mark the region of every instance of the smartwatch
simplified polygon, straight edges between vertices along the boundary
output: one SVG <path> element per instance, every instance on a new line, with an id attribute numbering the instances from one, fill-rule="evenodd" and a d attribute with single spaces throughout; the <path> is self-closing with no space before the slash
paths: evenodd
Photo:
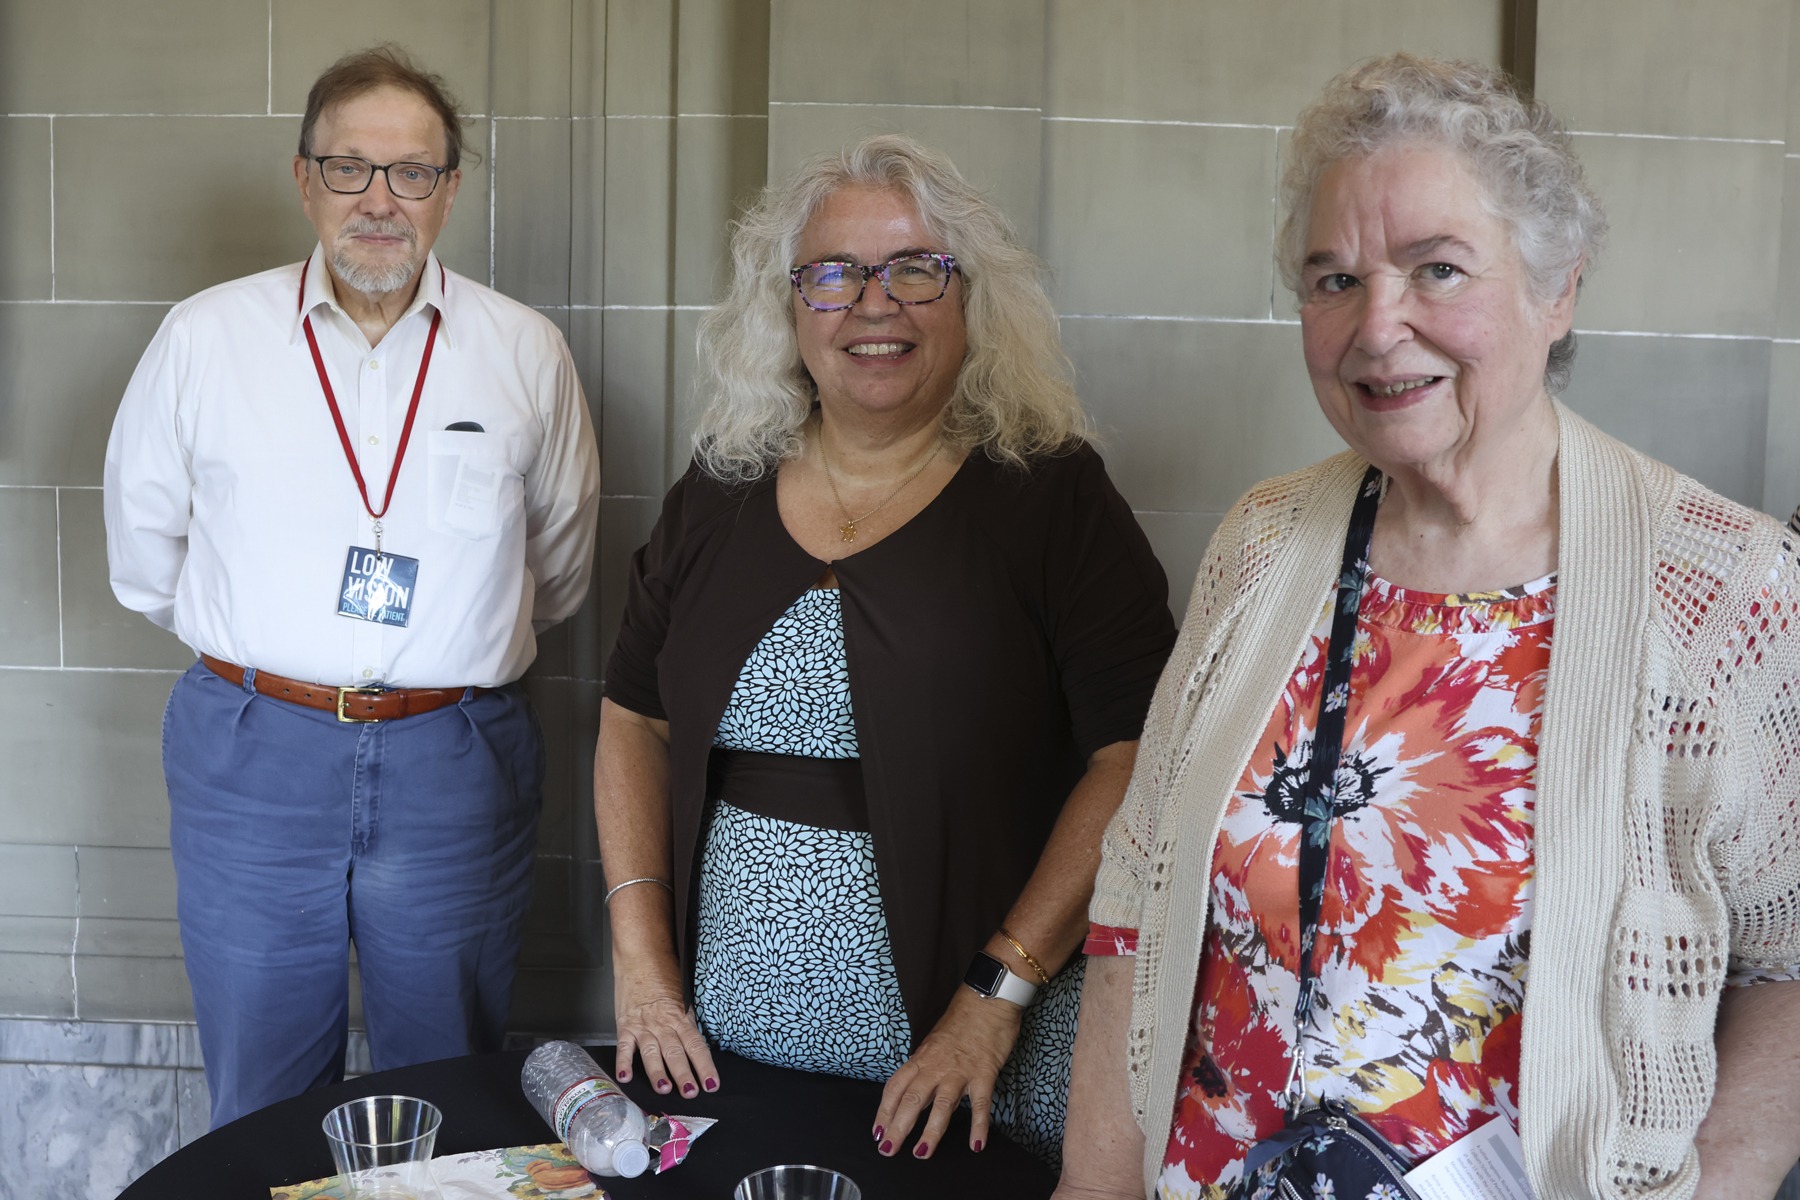
<path id="1" fill-rule="evenodd" d="M 965 975 L 964 983 L 984 998 L 997 998 L 1023 1007 L 1029 1005 L 1038 989 L 1038 985 L 1008 971 L 1002 962 L 987 953 L 978 951 L 973 957 Z"/>

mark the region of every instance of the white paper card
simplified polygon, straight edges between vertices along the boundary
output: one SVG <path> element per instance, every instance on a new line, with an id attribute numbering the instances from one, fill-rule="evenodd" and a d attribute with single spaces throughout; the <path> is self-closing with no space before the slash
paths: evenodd
<path id="1" fill-rule="evenodd" d="M 464 457 L 458 464 L 444 521 L 449 527 L 459 532 L 475 536 L 490 534 L 498 530 L 500 486 L 506 471 L 502 463 Z"/>
<path id="2" fill-rule="evenodd" d="M 1424 1200 L 1534 1200 L 1523 1163 L 1522 1145 L 1510 1122 L 1500 1115 L 1436 1154 L 1406 1175 L 1404 1180 Z"/>

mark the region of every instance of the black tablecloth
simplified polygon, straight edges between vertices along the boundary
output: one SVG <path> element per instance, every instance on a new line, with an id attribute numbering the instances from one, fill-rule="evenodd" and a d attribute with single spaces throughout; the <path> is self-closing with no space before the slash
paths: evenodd
<path id="1" fill-rule="evenodd" d="M 869 1135 L 882 1088 L 878 1084 L 778 1069 L 715 1051 L 723 1090 L 691 1099 L 658 1097 L 638 1079 L 625 1086 L 629 1095 L 650 1113 L 669 1111 L 717 1118 L 719 1123 L 697 1140 L 687 1161 L 664 1176 L 599 1180 L 616 1200 L 728 1200 L 737 1181 L 754 1170 L 781 1163 L 810 1163 L 843 1171 L 860 1184 L 865 1200 L 978 1197 L 1030 1200 L 1050 1196 L 1056 1180 L 1045 1166 L 997 1133 L 980 1155 L 968 1151 L 968 1115 L 960 1111 L 931 1161 L 880 1157 Z M 441 1155 L 556 1140 L 523 1096 L 519 1077 L 525 1050 L 433 1062 L 370 1075 L 267 1107 L 211 1132 L 161 1162 L 120 1195 L 119 1200 L 268 1200 L 269 1188 L 330 1175 L 334 1169 L 320 1122 L 334 1106 L 358 1096 L 394 1093 L 421 1097 L 440 1107 L 444 1117 L 434 1153 Z M 608 1062 L 608 1051 L 595 1051 L 598 1062 Z"/>

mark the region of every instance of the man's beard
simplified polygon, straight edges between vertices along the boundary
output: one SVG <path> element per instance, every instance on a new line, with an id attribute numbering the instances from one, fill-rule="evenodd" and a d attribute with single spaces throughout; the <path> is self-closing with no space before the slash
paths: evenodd
<path id="1" fill-rule="evenodd" d="M 331 261 L 335 273 L 348 287 L 367 295 L 383 295 L 396 292 L 410 282 L 418 268 L 416 257 L 417 235 L 413 227 L 405 222 L 368 219 L 349 222 L 340 230 Z M 411 251 L 404 259 L 384 265 L 362 263 L 352 257 L 350 238 L 363 234 L 403 237 Z"/>

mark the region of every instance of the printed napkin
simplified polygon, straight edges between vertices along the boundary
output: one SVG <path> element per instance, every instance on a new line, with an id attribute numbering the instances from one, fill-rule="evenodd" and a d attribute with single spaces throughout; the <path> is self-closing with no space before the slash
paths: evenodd
<path id="1" fill-rule="evenodd" d="M 434 1158 L 430 1166 L 443 1200 L 605 1200 L 607 1194 L 595 1185 L 590 1175 L 560 1142 L 540 1145 L 487 1150 Z M 346 1182 L 338 1175 L 298 1184 L 272 1188 L 270 1200 L 348 1200 Z"/>

